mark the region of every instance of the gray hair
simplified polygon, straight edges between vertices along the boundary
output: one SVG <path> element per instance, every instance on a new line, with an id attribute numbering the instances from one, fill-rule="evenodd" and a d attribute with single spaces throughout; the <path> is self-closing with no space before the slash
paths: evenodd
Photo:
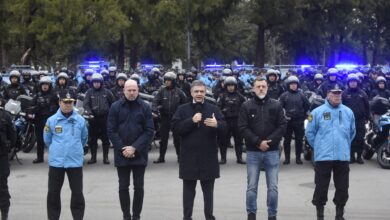
<path id="1" fill-rule="evenodd" d="M 201 86 L 205 87 L 206 90 L 206 86 L 204 82 L 200 80 L 196 80 L 192 82 L 191 87 L 191 92 L 193 88 L 193 87 L 197 86 Z"/>

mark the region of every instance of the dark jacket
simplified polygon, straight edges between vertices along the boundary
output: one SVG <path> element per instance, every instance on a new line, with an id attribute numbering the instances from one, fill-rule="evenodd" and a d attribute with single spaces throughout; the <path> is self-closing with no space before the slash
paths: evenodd
<path id="1" fill-rule="evenodd" d="M 52 115 L 58 110 L 57 105 L 58 107 L 58 103 L 56 103 L 56 98 L 50 87 L 50 90 L 46 92 L 40 91 L 34 96 L 33 101 L 34 110 L 33 111 L 35 115 L 34 121 L 42 121 L 42 123 L 45 123 L 48 118 Z"/>
<path id="2" fill-rule="evenodd" d="M 11 117 L 11 115 L 3 109 L 0 109 L 0 156 L 8 155 L 9 147 L 14 146 L 16 141 L 16 131 L 15 131 Z"/>
<path id="3" fill-rule="evenodd" d="M 177 133 L 181 138 L 181 145 L 179 171 L 179 178 L 187 180 L 208 180 L 218 178 L 220 177 L 218 158 L 217 139 L 217 135 L 223 135 L 223 133 L 226 129 L 226 124 L 220 111 L 217 106 L 206 102 L 198 107 L 195 106 L 198 105 L 191 102 L 180 106 L 177 110 L 172 119 L 172 123 L 173 131 Z M 207 118 L 211 118 L 213 113 L 218 122 L 218 128 L 214 128 L 205 126 L 203 120 Z M 192 120 L 193 116 L 198 112 L 202 112 L 202 122 L 196 125 Z"/>
<path id="4" fill-rule="evenodd" d="M 284 92 L 284 88 L 282 86 L 279 82 L 268 82 L 268 96 L 273 99 L 279 99 L 280 95 Z"/>
<path id="5" fill-rule="evenodd" d="M 291 119 L 302 119 L 302 121 L 306 118 L 306 114 L 309 109 L 310 109 L 310 105 L 309 101 L 306 97 L 301 90 L 294 91 L 288 90 L 288 91 L 284 93 L 280 96 L 280 100 L 279 100 L 281 105 L 285 110 L 286 117 L 290 118 Z"/>
<path id="6" fill-rule="evenodd" d="M 94 88 L 90 88 L 86 93 L 83 105 L 85 111 L 96 116 L 104 116 L 108 114 L 110 107 L 115 100 L 113 95 L 110 90 L 109 90 L 105 88 L 96 89 Z"/>
<path id="7" fill-rule="evenodd" d="M 124 87 L 120 87 L 119 85 L 115 85 L 112 89 L 111 87 L 111 91 L 114 96 L 114 97 L 116 101 L 123 97 L 124 97 L 124 95 L 123 91 Z"/>
<path id="8" fill-rule="evenodd" d="M 221 96 L 217 102 L 218 105 L 224 115 L 226 119 L 233 118 L 237 119 L 239 114 L 239 111 L 241 106 L 246 100 L 244 96 L 237 92 L 230 93 L 226 91 Z"/>
<path id="9" fill-rule="evenodd" d="M 160 113 L 162 117 L 172 117 L 175 112 L 180 105 L 185 103 L 186 101 L 186 97 L 184 93 L 181 89 L 176 87 L 171 88 L 165 87 L 161 87 L 163 88 L 160 88 L 153 101 L 153 110 L 154 112 L 158 112 Z"/>
<path id="10" fill-rule="evenodd" d="M 241 108 L 238 121 L 238 125 L 240 132 L 241 136 L 244 137 L 247 146 L 247 150 L 252 151 L 260 151 L 259 147 L 262 140 L 272 140 L 272 142 L 268 144 L 270 147 L 269 151 L 278 150 L 279 143 L 282 137 L 284 136 L 286 128 L 286 120 L 284 114 L 283 109 L 280 104 L 277 100 L 271 99 L 268 95 L 261 101 L 257 96 L 243 104 Z"/>
<path id="11" fill-rule="evenodd" d="M 124 97 L 112 104 L 109 112 L 107 122 L 107 134 L 114 147 L 114 152 L 115 166 L 120 167 L 124 166 L 137 165 L 147 166 L 148 158 L 148 147 L 154 135 L 154 128 L 152 115 L 150 106 L 142 100 L 138 98 L 134 101 L 129 101 Z M 132 146 L 136 149 L 135 158 L 129 159 L 122 156 L 122 148 L 126 146 Z"/>
<path id="12" fill-rule="evenodd" d="M 9 99 L 13 99 L 16 100 L 16 98 L 20 95 L 27 95 L 26 92 L 25 88 L 22 85 L 18 84 L 11 84 L 6 87 L 3 93 L 3 98 L 8 101 Z"/>
<path id="13" fill-rule="evenodd" d="M 364 91 L 358 88 L 354 89 L 349 88 L 343 92 L 342 99 L 343 104 L 350 108 L 352 110 L 354 114 L 355 120 L 369 120 L 370 116 L 370 111 L 369 106 L 368 97 Z"/>

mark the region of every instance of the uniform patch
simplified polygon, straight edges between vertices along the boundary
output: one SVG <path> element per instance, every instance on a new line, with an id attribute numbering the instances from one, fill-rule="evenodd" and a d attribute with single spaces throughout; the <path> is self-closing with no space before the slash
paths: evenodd
<path id="1" fill-rule="evenodd" d="M 307 118 L 310 123 L 313 119 L 313 118 L 312 114 L 309 114 Z"/>
<path id="2" fill-rule="evenodd" d="M 50 126 L 46 124 L 44 127 L 44 132 L 49 132 L 50 130 Z"/>
<path id="3" fill-rule="evenodd" d="M 55 132 L 58 133 L 62 133 L 62 126 L 56 126 L 55 128 Z"/>
<path id="4" fill-rule="evenodd" d="M 331 120 L 331 113 L 330 112 L 327 112 L 323 113 L 324 120 Z"/>

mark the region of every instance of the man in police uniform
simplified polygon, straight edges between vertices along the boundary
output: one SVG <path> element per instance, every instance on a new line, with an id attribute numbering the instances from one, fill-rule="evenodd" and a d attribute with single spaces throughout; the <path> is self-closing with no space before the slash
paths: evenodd
<path id="1" fill-rule="evenodd" d="M 78 114 L 73 108 L 74 100 L 69 92 L 65 90 L 59 94 L 59 103 L 60 107 L 56 113 L 47 120 L 44 130 L 44 141 L 48 149 L 49 176 L 48 180 L 47 211 L 48 219 L 53 220 L 57 220 L 60 218 L 61 206 L 61 190 L 66 172 L 71 190 L 71 210 L 73 219 L 82 220 L 84 215 L 85 206 L 85 202 L 83 194 L 83 173 L 82 169 L 84 157 L 84 147 L 88 138 L 88 132 L 85 119 Z"/>
<path id="2" fill-rule="evenodd" d="M 316 207 L 317 211 L 317 220 L 324 220 L 324 207 L 327 201 L 328 189 L 332 171 L 333 173 L 334 184 L 336 189 L 333 201 L 336 206 L 336 220 L 344 220 L 344 207 L 348 199 L 349 175 L 349 167 L 351 143 L 355 136 L 356 131 L 355 126 L 355 118 L 352 110 L 341 103 L 342 95 L 342 91 L 338 84 L 334 84 L 327 92 L 327 98 L 324 104 L 314 110 L 308 118 L 309 122 L 306 129 L 306 136 L 309 143 L 314 149 L 315 171 L 315 189 L 312 202 Z"/>
<path id="3" fill-rule="evenodd" d="M 10 114 L 5 111 L 1 107 L 0 111 L 0 200 L 1 220 L 8 220 L 8 213 L 10 205 L 10 193 L 9 195 L 7 180 L 10 173 L 8 157 L 9 146 L 14 146 L 16 139 L 16 133 L 13 126 L 12 121 Z M 1 100 L 0 105 L 1 106 Z"/>

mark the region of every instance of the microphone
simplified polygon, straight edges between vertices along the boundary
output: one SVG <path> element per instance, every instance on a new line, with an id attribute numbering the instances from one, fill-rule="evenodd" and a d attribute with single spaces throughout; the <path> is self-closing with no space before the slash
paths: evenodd
<path id="1" fill-rule="evenodd" d="M 196 113 L 201 113 L 202 109 L 202 103 L 196 103 L 195 105 L 195 109 Z M 200 126 L 200 122 L 198 122 L 198 128 Z"/>

